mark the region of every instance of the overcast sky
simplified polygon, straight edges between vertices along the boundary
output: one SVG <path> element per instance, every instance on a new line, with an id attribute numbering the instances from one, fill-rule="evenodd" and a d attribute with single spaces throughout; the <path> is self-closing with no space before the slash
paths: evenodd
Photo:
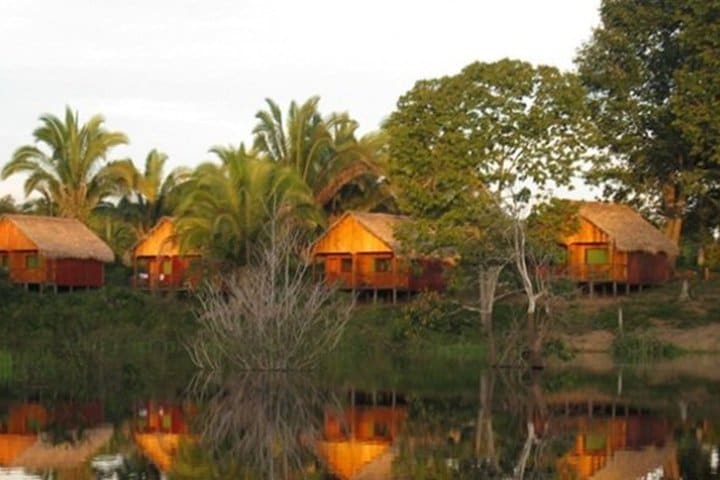
<path id="1" fill-rule="evenodd" d="M 42 113 L 62 114 L 67 104 L 79 112 L 82 122 L 95 113 L 104 114 L 107 128 L 127 133 L 131 145 L 114 150 L 111 159 L 130 156 L 140 167 L 148 151 L 155 147 L 169 154 L 171 166 L 196 164 L 210 158 L 206 152 L 212 145 L 249 143 L 256 113 L 270 96 L 286 110 L 288 102 L 319 94 L 321 112 L 346 111 L 360 122 L 361 132 L 373 131 L 393 109 L 398 97 L 410 89 L 416 80 L 452 74 L 473 61 L 493 61 L 506 56 L 572 70 L 574 54 L 598 23 L 599 0 L 510 0 L 380 1 L 204 0 L 0 0 L 0 165 L 4 165 L 18 146 L 32 142 L 32 134 Z M 0 182 L 0 197 L 8 193 L 22 199 L 22 178 Z"/>

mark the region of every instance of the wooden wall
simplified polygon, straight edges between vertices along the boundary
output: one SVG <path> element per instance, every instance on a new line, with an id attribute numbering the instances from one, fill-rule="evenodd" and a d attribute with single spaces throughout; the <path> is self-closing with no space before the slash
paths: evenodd
<path id="1" fill-rule="evenodd" d="M 664 282 L 669 279 L 671 270 L 669 260 L 665 254 L 653 254 L 645 252 L 628 252 L 618 251 L 609 236 L 587 220 L 581 218 L 579 231 L 561 241 L 567 248 L 567 275 L 574 280 L 584 282 L 614 282 L 632 285 L 650 285 Z M 587 251 L 594 248 L 608 248 L 608 265 L 586 265 Z"/>
<path id="2" fill-rule="evenodd" d="M 91 259 L 78 259 L 68 258 L 58 259 L 46 258 L 38 251 L 38 247 L 19 229 L 10 221 L 3 219 L 0 223 L 0 255 L 6 255 L 8 259 L 8 271 L 10 280 L 15 283 L 28 284 L 42 284 L 77 287 L 101 287 L 104 283 L 104 266 L 102 262 Z M 27 268 L 28 257 L 37 256 L 38 260 L 37 268 Z"/>
<path id="3" fill-rule="evenodd" d="M 313 247 L 313 255 L 326 254 L 371 252 L 376 253 L 393 253 L 392 248 L 368 230 L 350 215 L 347 215 L 332 227 Z"/>
<path id="4" fill-rule="evenodd" d="M 566 237 L 561 241 L 567 248 L 567 275 L 574 280 L 584 282 L 612 282 L 625 283 L 627 279 L 627 254 L 616 250 L 611 238 L 607 234 L 586 219 L 580 218 L 580 227 L 575 234 Z M 608 265 L 588 265 L 586 261 L 589 249 L 606 248 L 608 252 Z"/>
<path id="5" fill-rule="evenodd" d="M 166 218 L 161 220 L 157 226 L 144 238 L 137 245 L 134 250 L 135 257 L 153 257 L 162 255 L 171 256 L 180 256 L 180 250 L 178 242 L 174 239 L 175 231 L 174 224 L 172 220 Z"/>
<path id="6" fill-rule="evenodd" d="M 146 288 L 154 290 L 163 289 L 175 289 L 182 288 L 188 285 L 195 286 L 200 280 L 198 272 L 190 272 L 190 266 L 194 260 L 200 258 L 199 255 L 192 254 L 186 255 L 181 254 L 179 244 L 175 238 L 176 232 L 172 219 L 164 218 L 158 224 L 146 237 L 137 244 L 133 252 L 134 256 L 133 260 L 135 273 L 133 283 L 137 288 Z M 139 276 L 139 262 L 147 262 L 147 278 Z M 166 261 L 170 261 L 172 266 L 171 273 L 167 274 L 163 272 L 163 265 Z"/>
<path id="7" fill-rule="evenodd" d="M 184 256 L 159 256 L 137 257 L 134 260 L 134 286 L 154 290 L 183 288 L 187 286 L 197 286 L 200 280 L 201 272 L 192 271 L 192 267 L 193 261 L 200 258 L 198 255 L 188 255 Z M 171 262 L 171 271 L 169 274 L 165 273 L 163 267 L 166 261 Z M 144 262 L 146 264 L 145 273 L 148 277 L 141 276 L 140 264 Z"/>
<path id="8" fill-rule="evenodd" d="M 665 282 L 669 280 L 671 272 L 670 261 L 666 255 L 662 253 L 654 254 L 643 252 L 633 252 L 628 254 L 628 275 L 627 279 L 628 283 L 635 285 L 651 285 Z"/>
<path id="9" fill-rule="evenodd" d="M 326 282 L 338 283 L 343 289 L 395 289 L 412 291 L 431 290 L 442 290 L 445 286 L 443 275 L 443 265 L 441 261 L 424 260 L 418 261 L 420 269 L 413 269 L 407 260 L 397 257 L 392 248 L 350 215 L 348 215 L 335 224 L 313 247 L 312 253 L 314 261 L 320 263 Z M 352 270 L 342 271 L 343 260 L 351 260 Z M 378 261 L 385 262 L 390 268 L 386 271 L 378 271 Z"/>

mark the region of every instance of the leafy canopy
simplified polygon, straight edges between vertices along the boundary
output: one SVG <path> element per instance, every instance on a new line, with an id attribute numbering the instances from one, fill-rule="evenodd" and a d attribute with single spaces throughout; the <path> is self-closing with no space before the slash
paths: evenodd
<path id="1" fill-rule="evenodd" d="M 494 63 L 474 63 L 465 67 L 458 75 L 420 81 L 400 99 L 386 126 L 389 135 L 393 182 L 398 185 L 400 209 L 417 219 L 411 241 L 414 247 L 427 252 L 450 247 L 474 263 L 482 257 L 486 260 L 506 256 L 499 239 L 507 228 L 508 207 L 547 196 L 553 186 L 569 184 L 582 161 L 586 158 L 595 132 L 584 102 L 585 92 L 576 76 L 545 66 L 534 66 L 517 60 L 504 60 Z"/>
<path id="2" fill-rule="evenodd" d="M 697 209 L 704 198 L 716 197 L 720 175 L 720 64 L 720 4 L 703 0 L 666 0 L 660 1 L 604 0 L 601 7 L 601 26 L 595 30 L 592 38 L 581 50 L 576 61 L 583 81 L 590 91 L 590 101 L 602 134 L 603 145 L 608 148 L 615 161 L 597 163 L 592 179 L 606 186 L 606 194 L 621 200 L 650 203 L 656 211 L 668 219 L 668 235 L 678 242 L 682 219 Z"/>

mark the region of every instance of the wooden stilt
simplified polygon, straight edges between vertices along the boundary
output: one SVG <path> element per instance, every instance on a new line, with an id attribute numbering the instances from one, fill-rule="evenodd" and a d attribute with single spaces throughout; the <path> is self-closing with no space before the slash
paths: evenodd
<path id="1" fill-rule="evenodd" d="M 594 281 L 592 280 L 590 280 L 589 285 L 589 294 L 590 298 L 593 298 L 594 296 Z"/>
<path id="2" fill-rule="evenodd" d="M 351 288 L 353 297 L 355 297 L 356 291 L 356 266 L 355 255 L 351 255 Z"/>
<path id="3" fill-rule="evenodd" d="M 378 289 L 376 288 L 374 288 L 373 293 L 373 304 L 377 304 L 378 294 Z"/>
<path id="4" fill-rule="evenodd" d="M 617 297 L 618 291 L 618 287 L 617 282 L 613 281 L 612 286 L 613 296 L 616 297 Z"/>
<path id="5" fill-rule="evenodd" d="M 392 301 L 393 305 L 397 303 L 397 286 L 398 282 L 397 267 L 397 258 L 393 255 L 392 262 L 392 276 L 393 280 L 392 282 L 393 286 L 392 291 Z"/>

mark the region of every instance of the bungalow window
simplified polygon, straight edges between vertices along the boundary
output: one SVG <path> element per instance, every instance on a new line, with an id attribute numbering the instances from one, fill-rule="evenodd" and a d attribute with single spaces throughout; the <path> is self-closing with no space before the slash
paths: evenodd
<path id="1" fill-rule="evenodd" d="M 352 258 L 342 258 L 341 261 L 341 272 L 344 273 L 348 273 L 352 272 L 352 267 L 353 261 L 352 263 Z"/>
<path id="2" fill-rule="evenodd" d="M 607 248 L 588 248 L 586 251 L 586 265 L 605 265 L 609 263 L 609 253 Z"/>
<path id="3" fill-rule="evenodd" d="M 321 257 L 316 257 L 314 260 L 313 271 L 312 271 L 314 279 L 320 279 L 320 280 L 324 279 L 326 271 L 325 258 Z"/>
<path id="4" fill-rule="evenodd" d="M 172 259 L 165 259 L 162 264 L 162 274 L 165 275 L 171 275 L 173 271 L 173 266 Z"/>
<path id="5" fill-rule="evenodd" d="M 30 254 L 25 257 L 25 266 L 27 270 L 38 269 L 40 266 L 40 260 L 39 255 L 35 254 Z"/>
<path id="6" fill-rule="evenodd" d="M 391 258 L 376 258 L 374 261 L 374 271 L 377 273 L 383 273 L 391 271 Z"/>

